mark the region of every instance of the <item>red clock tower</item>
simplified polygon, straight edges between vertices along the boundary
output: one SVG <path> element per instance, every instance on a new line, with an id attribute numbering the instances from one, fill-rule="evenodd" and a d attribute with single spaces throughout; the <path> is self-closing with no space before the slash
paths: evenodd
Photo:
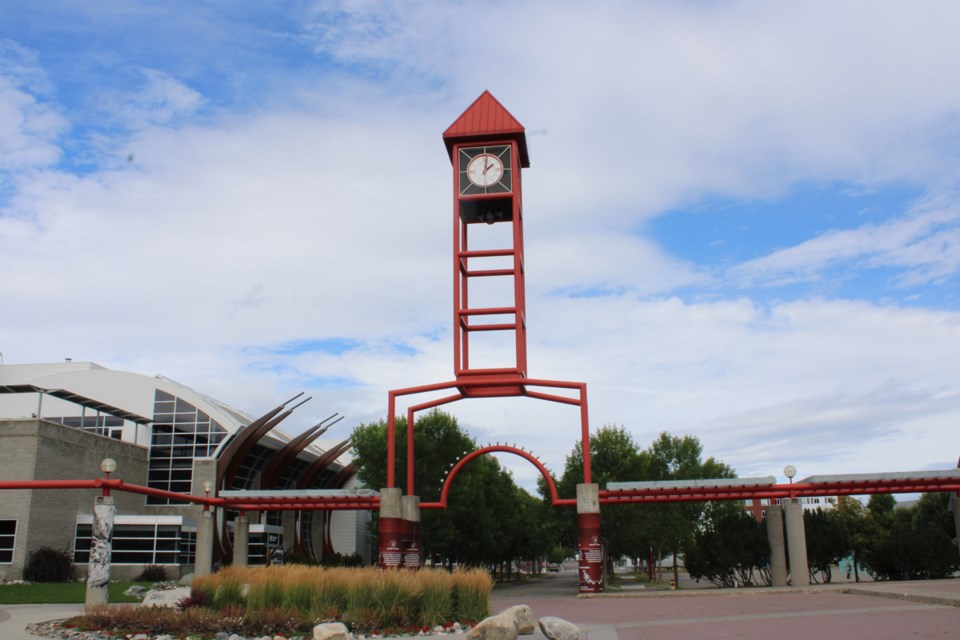
<path id="1" fill-rule="evenodd" d="M 602 549 L 600 541 L 598 488 L 591 481 L 589 432 L 585 383 L 529 378 L 527 360 L 522 189 L 521 170 L 530 166 L 524 127 L 488 92 L 484 92 L 442 135 L 453 169 L 453 294 L 454 380 L 392 390 L 388 401 L 387 486 L 380 491 L 379 562 L 382 567 L 420 567 L 419 509 L 445 507 L 450 486 L 460 469 L 476 456 L 494 452 L 507 452 L 526 458 L 540 470 L 550 491 L 553 506 L 577 506 L 580 540 L 580 591 L 602 590 Z M 483 398 L 521 396 L 579 407 L 584 478 L 575 498 L 560 499 L 548 470 L 525 449 L 499 444 L 468 453 L 452 468 L 444 483 L 440 502 L 421 504 L 414 490 L 414 429 L 416 412 L 468 398 Z M 451 394 L 407 407 L 406 496 L 395 485 L 396 398 L 450 390 Z"/>
<path id="2" fill-rule="evenodd" d="M 489 92 L 485 92 L 442 134 L 453 165 L 454 207 L 453 213 L 454 321 L 454 370 L 457 378 L 466 382 L 513 379 L 519 382 L 527 376 L 526 330 L 521 169 L 530 167 L 524 128 Z M 508 361 L 479 363 L 471 359 L 471 345 L 481 337 L 506 337 L 506 340 L 487 340 L 491 347 L 505 347 L 512 336 L 512 348 L 501 351 L 509 356 Z M 478 386 L 468 385 L 461 388 L 466 397 L 520 395 L 522 385 Z M 488 298 L 481 300 L 471 297 L 471 285 L 487 284 Z M 501 246 L 486 244 L 475 247 L 471 240 L 484 235 Z M 505 233 L 492 226 L 508 226 L 510 231 Z"/>

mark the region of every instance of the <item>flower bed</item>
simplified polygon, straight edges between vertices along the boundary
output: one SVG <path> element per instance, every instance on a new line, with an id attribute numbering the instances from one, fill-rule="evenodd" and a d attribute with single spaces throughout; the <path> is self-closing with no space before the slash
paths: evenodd
<path id="1" fill-rule="evenodd" d="M 182 601 L 177 609 L 125 606 L 94 607 L 65 624 L 79 630 L 108 630 L 119 636 L 136 635 L 211 636 L 219 632 L 234 633 L 245 636 L 307 635 L 315 624 L 334 621 L 344 622 L 354 634 L 384 633 L 388 635 L 414 633 L 458 622 L 471 624 L 486 617 L 493 580 L 484 570 L 472 570 L 450 573 L 440 570 L 400 571 L 371 568 L 325 568 L 296 565 L 261 567 L 227 568 L 208 576 L 196 577 L 191 585 L 191 596 Z"/>

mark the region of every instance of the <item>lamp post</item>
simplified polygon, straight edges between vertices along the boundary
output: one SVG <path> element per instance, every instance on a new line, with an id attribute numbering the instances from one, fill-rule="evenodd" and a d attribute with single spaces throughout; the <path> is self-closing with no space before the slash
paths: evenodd
<path id="1" fill-rule="evenodd" d="M 95 499 L 88 568 L 85 603 L 89 605 L 106 603 L 108 599 L 113 530 L 116 509 L 114 499 L 110 494 L 109 485 L 103 485 L 102 494 Z M 117 468 L 117 462 L 111 458 L 104 458 L 99 465 L 107 480 Z"/>
<path id="2" fill-rule="evenodd" d="M 112 473 L 117 469 L 117 462 L 111 458 L 106 458 L 101 461 L 100 465 L 101 471 L 105 474 L 105 479 L 109 481 L 111 472 Z M 102 496 L 110 496 L 110 490 L 109 486 L 105 484 L 102 489 Z"/>
<path id="3" fill-rule="evenodd" d="M 797 472 L 796 468 L 792 465 L 787 465 L 784 469 L 784 474 L 788 479 L 791 487 L 789 498 L 784 506 L 784 513 L 786 524 L 787 547 L 791 571 L 791 585 L 796 586 L 809 586 L 809 575 L 802 505 L 796 499 L 796 495 L 793 486 L 793 478 Z"/>

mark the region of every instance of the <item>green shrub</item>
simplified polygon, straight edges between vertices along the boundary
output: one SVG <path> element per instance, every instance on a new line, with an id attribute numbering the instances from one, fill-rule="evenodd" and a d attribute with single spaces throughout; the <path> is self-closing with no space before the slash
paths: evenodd
<path id="1" fill-rule="evenodd" d="M 335 553 L 324 558 L 319 564 L 325 567 L 363 567 L 363 558 L 357 553 L 346 555 L 335 552 Z"/>
<path id="2" fill-rule="evenodd" d="M 32 582 L 67 582 L 74 580 L 74 566 L 69 552 L 58 550 L 44 546 L 30 553 L 23 575 L 25 580 Z"/>
<path id="3" fill-rule="evenodd" d="M 168 580 L 165 568 L 159 565 L 146 565 L 135 581 L 152 582 L 163 582 Z"/>

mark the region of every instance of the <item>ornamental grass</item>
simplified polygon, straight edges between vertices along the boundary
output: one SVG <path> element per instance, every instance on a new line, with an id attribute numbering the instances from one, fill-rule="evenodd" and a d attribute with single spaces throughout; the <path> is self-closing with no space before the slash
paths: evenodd
<path id="1" fill-rule="evenodd" d="M 462 622 L 475 623 L 489 616 L 489 595 L 493 588 L 494 581 L 491 575 L 485 571 L 476 569 L 462 570 L 458 569 L 453 575 L 455 599 L 455 607 L 454 614 L 456 619 Z"/>
<path id="2" fill-rule="evenodd" d="M 484 570 L 459 570 L 452 574 L 440 569 L 423 569 L 419 571 L 381 570 L 374 568 L 326 568 L 301 565 L 238 568 L 227 567 L 215 574 L 195 577 L 191 586 L 191 596 L 181 601 L 178 609 L 149 608 L 137 606 L 89 607 L 83 615 L 70 621 L 69 626 L 85 629 L 109 630 L 114 634 L 170 634 L 176 636 L 222 632 L 251 636 L 276 635 L 302 635 L 321 622 L 342 621 L 355 633 L 417 631 L 455 622 L 475 623 L 488 615 L 488 601 L 494 582 Z"/>
<path id="3" fill-rule="evenodd" d="M 454 576 L 445 570 L 423 569 L 418 573 L 422 590 L 420 600 L 420 615 L 423 625 L 431 628 L 448 622 L 453 619 L 454 605 Z"/>

